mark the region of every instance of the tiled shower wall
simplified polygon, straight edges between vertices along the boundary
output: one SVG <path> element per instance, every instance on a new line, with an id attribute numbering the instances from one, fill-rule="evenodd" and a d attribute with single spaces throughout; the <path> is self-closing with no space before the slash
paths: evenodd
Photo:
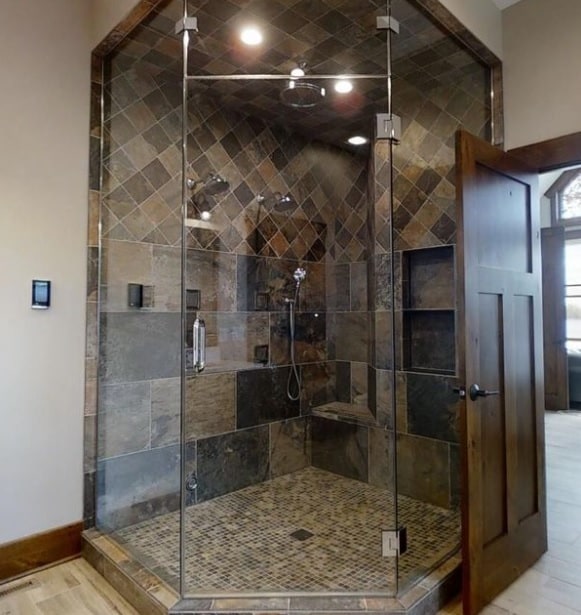
<path id="1" fill-rule="evenodd" d="M 451 38 L 424 49 L 419 54 L 394 62 L 394 112 L 402 116 L 403 130 L 401 141 L 393 150 L 395 294 L 398 406 L 397 417 L 398 489 L 400 493 L 441 506 L 458 506 L 460 477 L 458 400 L 452 389 L 456 386 L 454 313 L 455 297 L 453 252 L 456 240 L 455 135 L 460 127 L 489 140 L 491 127 L 490 88 L 490 71 Z M 426 360 L 428 368 L 420 372 L 410 368 L 405 359 L 406 337 L 410 334 L 405 325 L 410 280 L 408 266 L 410 255 L 418 261 L 430 299 L 424 306 L 428 308 L 450 307 L 450 312 L 426 311 L 417 320 L 416 335 L 420 335 L 422 348 L 428 348 Z M 405 20 L 401 24 L 420 35 L 426 19 L 410 5 L 409 21 Z M 385 246 L 378 240 L 375 255 L 385 253 Z M 377 238 L 382 236 L 381 218 L 377 220 Z M 430 253 L 420 251 L 427 248 L 440 248 Z"/>
<path id="2" fill-rule="evenodd" d="M 488 118 L 486 80 L 482 78 L 483 67 L 478 67 L 462 51 L 450 63 L 453 69 L 446 69 L 446 54 L 454 55 L 458 49 L 447 49 L 443 45 L 429 57 L 416 58 L 395 68 L 410 83 L 396 82 L 395 93 L 402 93 L 400 113 L 404 118 L 404 141 L 395 151 L 396 177 L 405 192 L 407 185 L 404 179 L 411 182 L 412 188 L 396 199 L 396 249 L 403 250 L 454 242 L 453 232 L 448 236 L 454 195 L 452 186 L 453 150 L 452 136 L 457 126 L 466 126 L 475 133 L 480 131 L 483 114 Z M 399 368 L 397 375 L 398 389 L 398 444 L 404 460 L 399 464 L 400 474 L 405 463 L 407 473 L 399 476 L 401 491 L 429 501 L 444 502 L 446 485 L 449 502 L 457 500 L 457 487 L 453 477 L 457 475 L 457 416 L 455 400 L 450 394 L 451 379 L 437 375 L 415 374 Z M 173 112 L 177 91 L 169 93 L 167 86 L 163 86 L 162 97 L 154 90 L 176 78 L 176 66 L 160 65 L 157 53 L 160 49 L 175 53 L 175 41 L 154 39 L 147 28 L 138 27 L 131 38 L 125 41 L 119 73 L 126 72 L 131 88 L 125 92 L 133 98 L 133 118 L 128 124 L 119 116 L 121 130 L 137 131 L 133 138 L 140 136 L 145 140 L 137 139 L 146 151 L 164 146 L 165 140 L 177 131 L 179 117 Z M 157 162 L 172 176 L 179 164 L 179 155 L 173 141 L 139 170 L 147 178 L 146 191 L 155 188 L 143 203 L 149 200 L 144 216 L 134 208 L 125 215 L 134 214 L 125 222 L 103 209 L 104 229 L 111 223 L 112 239 L 108 242 L 112 246 L 114 241 L 132 241 L 142 233 L 146 233 L 138 242 L 149 243 L 151 268 L 144 279 L 154 285 L 154 275 L 161 271 L 159 263 L 168 255 L 158 248 L 174 246 L 179 237 L 179 222 L 172 201 L 180 190 L 175 183 L 172 189 L 168 180 L 156 190 L 155 183 L 165 180 L 164 172 Z M 85 479 L 85 517 L 87 525 L 93 524 L 94 458 L 97 362 L 97 288 L 99 193 L 99 110 L 100 73 L 97 61 L 93 73 L 93 113 L 91 131 L 91 188 L 89 238 L 89 275 L 86 413 L 85 428 L 86 440 Z M 327 322 L 332 322 L 334 309 L 344 312 L 345 331 L 358 331 L 351 326 L 352 297 L 356 298 L 354 311 L 358 313 L 357 297 L 362 297 L 361 263 L 365 261 L 351 236 L 344 234 L 343 240 L 346 244 L 335 258 L 339 262 L 350 246 L 353 252 L 340 263 L 331 261 L 325 268 L 326 284 L 331 296 L 326 296 Z M 349 390 L 336 386 L 334 375 L 345 367 L 345 362 L 328 361 L 312 364 L 305 368 L 317 373 L 317 378 L 305 376 L 305 388 L 312 381 L 322 383 L 307 391 L 314 405 L 335 399 L 358 401 L 369 391 L 369 407 L 379 414 L 375 405 L 374 382 L 384 382 L 377 385 L 377 397 L 383 395 L 387 416 L 390 411 L 385 379 L 388 371 L 379 369 L 372 363 L 375 374 L 370 371 L 366 391 L 362 391 L 362 369 L 356 377 L 350 363 L 351 378 Z M 175 414 L 175 382 L 170 378 L 153 379 L 150 384 L 151 409 L 152 424 L 148 442 L 173 442 L 176 422 L 165 418 L 157 422 L 153 417 Z M 143 136 L 153 126 L 150 116 L 166 109 L 166 104 L 173 109 L 167 115 L 161 133 L 157 128 Z M 133 17 L 136 24 L 155 4 L 149 0 L 140 4 Z M 431 185 L 435 180 L 427 175 L 420 181 L 422 174 L 433 166 L 447 182 L 439 180 L 435 188 Z M 130 454 L 138 471 L 151 468 L 149 463 L 140 467 L 140 460 L 145 458 L 145 450 Z M 110 41 L 110 48 L 116 44 L 134 24 L 127 22 L 125 30 L 114 33 Z M 419 478 L 432 475 L 432 459 L 437 460 L 434 484 L 424 485 Z M 142 62 L 130 69 L 131 58 L 142 58 L 148 54 L 150 67 Z M 240 355 L 252 356 L 253 348 L 240 349 L 240 344 L 234 343 Z M 169 454 L 164 459 L 173 475 L 175 457 Z M 113 114 L 117 114 L 123 104 L 116 101 L 112 106 Z M 124 297 L 125 287 L 120 284 L 118 297 Z M 387 260 L 378 259 L 378 267 L 386 267 Z M 151 93 L 149 110 L 143 99 Z M 160 310 L 152 308 L 144 312 L 165 314 Z M 295 263 L 289 259 L 286 276 Z M 167 315 L 158 317 L 169 319 L 171 311 L 167 305 Z M 375 259 L 368 259 L 368 264 L 376 268 Z M 162 199 L 158 199 L 163 187 L 167 191 Z M 439 210 L 445 212 L 448 218 L 436 215 Z M 206 312 L 206 320 L 211 323 L 211 312 Z M 401 259 L 401 254 L 396 257 L 396 270 Z M 114 448 L 120 443 L 101 444 Z M 119 169 L 123 170 L 125 161 L 121 158 Z M 349 288 L 349 310 L 345 300 Z M 362 335 L 368 334 L 365 328 L 358 328 Z M 168 493 L 176 493 L 172 485 Z M 102 246 L 106 254 L 106 240 Z M 327 358 L 334 356 L 327 350 Z M 118 240 L 114 239 L 116 233 L 120 233 Z M 333 296 L 339 297 L 334 305 Z M 125 392 L 132 398 L 128 387 Z M 438 399 L 435 405 L 429 400 Z M 168 390 L 161 390 L 164 383 Z M 164 408 L 159 407 L 163 398 Z M 116 414 L 113 407 L 111 418 Z M 142 394 L 148 396 L 144 387 Z M 381 236 L 381 227 L 376 230 Z M 446 81 L 446 70 L 450 78 Z"/>
<path id="3" fill-rule="evenodd" d="M 367 384 L 366 352 L 361 358 L 363 378 L 351 377 L 350 356 L 329 348 L 328 311 L 343 312 L 344 291 L 327 284 L 327 277 L 341 280 L 336 267 L 348 267 L 348 306 L 363 314 L 360 328 L 344 327 L 353 342 L 366 335 L 367 307 L 358 303 L 366 274 L 367 166 L 366 159 L 220 108 L 209 96 L 196 92 L 190 104 L 189 139 L 190 174 L 202 180 L 210 172 L 220 173 L 231 184 L 224 196 L 208 197 L 203 207 L 211 210 L 211 224 L 188 229 L 186 287 L 201 291 L 200 315 L 208 326 L 208 366 L 204 374 L 188 376 L 186 387 L 188 468 L 197 475 L 198 489 L 189 499 L 200 501 L 309 465 L 311 457 L 308 423 L 304 416 L 311 407 L 337 399 L 336 372 L 348 370 L 353 387 L 346 395 L 354 398 Z M 142 27 L 112 59 L 107 95 L 102 213 L 101 378 L 98 448 L 98 515 L 101 526 L 116 527 L 177 507 L 179 499 L 179 382 L 181 276 L 180 221 L 180 141 L 179 90 L 175 67 L 151 63 L 142 48 L 152 33 Z M 286 384 L 289 370 L 288 309 L 283 299 L 294 295 L 293 271 L 299 264 L 307 269 L 307 279 L 301 291 L 297 321 L 297 355 L 302 367 L 305 394 L 300 404 L 286 399 Z M 280 213 L 257 202 L 257 194 L 290 193 L 300 205 L 293 213 Z M 143 284 L 147 291 L 144 309 L 127 308 L 127 283 Z M 256 363 L 256 349 L 268 347 L 266 366 Z M 332 329 L 331 337 L 344 340 L 341 322 Z M 196 206 L 192 200 L 189 214 L 196 220 Z M 188 332 L 196 313 L 188 313 Z"/>

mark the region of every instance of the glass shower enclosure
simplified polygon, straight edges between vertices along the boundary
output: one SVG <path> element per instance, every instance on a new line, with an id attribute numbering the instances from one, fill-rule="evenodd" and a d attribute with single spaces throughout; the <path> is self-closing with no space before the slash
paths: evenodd
<path id="1" fill-rule="evenodd" d="M 457 403 L 453 396 L 455 356 L 453 133 L 461 125 L 485 135 L 489 129 L 488 72 L 410 1 L 248 0 L 171 0 L 157 6 L 107 59 L 104 89 L 104 132 L 101 193 L 101 250 L 97 496 L 97 526 L 185 598 L 316 596 L 393 596 L 415 583 L 459 548 Z M 400 530 L 408 536 L 406 553 L 398 555 L 396 539 Z"/>

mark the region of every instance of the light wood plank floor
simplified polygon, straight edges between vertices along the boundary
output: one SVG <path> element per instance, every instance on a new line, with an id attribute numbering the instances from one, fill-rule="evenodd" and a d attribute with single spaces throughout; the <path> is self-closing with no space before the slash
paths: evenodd
<path id="1" fill-rule="evenodd" d="M 4 585 L 0 585 L 0 593 L 18 586 L 27 581 L 31 581 L 32 585 L 0 597 L 0 615 L 139 615 L 88 563 L 81 558 L 41 571 Z"/>
<path id="2" fill-rule="evenodd" d="M 571 413 L 548 413 L 546 422 L 549 529 L 549 551 L 527 572 L 483 611 L 483 615 L 568 615 L 581 613 L 581 506 L 581 412 Z M 28 576 L 12 583 L 0 586 L 1 592 L 26 580 L 32 581 L 33 585 L 0 598 L 0 615 L 138 615 L 116 591 L 83 560 L 78 559 Z M 463 610 L 458 598 L 441 611 L 439 615 L 461 615 Z"/>
<path id="3" fill-rule="evenodd" d="M 548 512 L 548 526 L 549 550 L 535 565 L 493 601 L 491 605 L 483 611 L 482 615 L 568 615 L 581 613 L 581 412 L 565 413 L 546 413 Z M 462 615 L 461 601 L 456 600 L 441 611 L 442 615 Z"/>

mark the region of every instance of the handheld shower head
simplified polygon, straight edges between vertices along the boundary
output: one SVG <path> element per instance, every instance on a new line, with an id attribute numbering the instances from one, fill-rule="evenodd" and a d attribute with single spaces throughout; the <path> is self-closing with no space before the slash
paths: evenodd
<path id="1" fill-rule="evenodd" d="M 305 279 L 307 275 L 306 269 L 300 267 L 295 270 L 295 271 L 293 275 L 295 281 L 297 285 L 298 288 Z"/>

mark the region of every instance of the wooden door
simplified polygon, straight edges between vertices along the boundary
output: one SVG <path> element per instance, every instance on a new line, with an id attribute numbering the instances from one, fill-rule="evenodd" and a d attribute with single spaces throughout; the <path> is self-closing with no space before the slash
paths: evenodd
<path id="1" fill-rule="evenodd" d="M 544 455 L 541 272 L 537 176 L 526 168 L 525 164 L 462 130 L 457 136 L 458 312 L 458 354 L 459 376 L 467 391 L 461 405 L 463 464 L 463 571 L 464 614 L 474 615 L 537 560 L 547 548 Z M 480 387 L 479 395 L 473 385 Z"/>
<path id="2" fill-rule="evenodd" d="M 543 293 L 543 338 L 545 406 L 546 410 L 569 410 L 569 404 L 568 361 L 566 347 L 565 262 L 565 227 L 553 227 L 541 229 L 541 238 Z"/>

